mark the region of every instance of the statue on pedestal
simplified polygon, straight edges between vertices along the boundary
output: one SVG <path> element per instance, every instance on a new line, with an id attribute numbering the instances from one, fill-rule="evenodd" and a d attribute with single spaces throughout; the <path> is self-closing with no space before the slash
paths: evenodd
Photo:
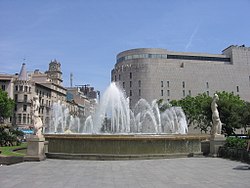
<path id="1" fill-rule="evenodd" d="M 217 103 L 216 103 L 219 99 L 218 95 L 215 93 L 211 104 L 212 116 L 212 124 L 211 135 L 221 135 L 222 124 L 220 119 L 219 114 L 217 107 L 218 107 Z"/>
<path id="2" fill-rule="evenodd" d="M 42 135 L 42 130 L 43 124 L 41 118 L 39 116 L 39 109 L 40 105 L 39 100 L 37 95 L 33 97 L 32 105 L 33 109 L 33 122 L 34 134 L 38 136 L 39 137 L 43 136 Z"/>

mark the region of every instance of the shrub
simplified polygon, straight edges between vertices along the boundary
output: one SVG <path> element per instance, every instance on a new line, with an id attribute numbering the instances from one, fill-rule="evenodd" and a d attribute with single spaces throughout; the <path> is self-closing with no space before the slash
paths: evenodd
<path id="1" fill-rule="evenodd" d="M 20 131 L 11 127 L 3 126 L 1 126 L 0 129 L 0 146 L 10 146 L 19 145 L 21 144 L 20 137 L 22 137 L 24 135 L 23 132 Z"/>
<path id="2" fill-rule="evenodd" d="M 245 149 L 247 146 L 247 140 L 235 137 L 229 137 L 226 139 L 226 143 L 225 146 L 228 147 L 240 149 Z"/>

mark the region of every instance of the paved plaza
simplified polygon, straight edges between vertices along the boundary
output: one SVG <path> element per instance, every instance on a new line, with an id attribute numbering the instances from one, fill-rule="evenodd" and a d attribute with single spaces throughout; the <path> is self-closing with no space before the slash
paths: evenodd
<path id="1" fill-rule="evenodd" d="M 244 163 L 218 158 L 180 158 L 176 159 L 141 160 L 109 161 L 98 161 L 76 160 L 60 160 L 50 159 L 40 162 L 26 162 L 13 165 L 0 167 L 0 188 L 7 188 L 63 188 L 83 187 L 90 188 L 131 188 L 145 188 L 143 187 L 154 188 L 168 187 L 171 188 L 189 188 L 193 187 L 198 188 L 206 188 L 210 187 L 217 188 L 246 188 L 250 187 L 250 170 L 244 170 L 243 166 L 250 166 Z"/>

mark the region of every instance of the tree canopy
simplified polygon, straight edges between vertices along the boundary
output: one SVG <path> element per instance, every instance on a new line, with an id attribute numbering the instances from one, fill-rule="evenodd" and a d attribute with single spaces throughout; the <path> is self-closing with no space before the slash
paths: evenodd
<path id="1" fill-rule="evenodd" d="M 14 106 L 14 101 L 11 99 L 9 97 L 7 93 L 7 92 L 4 91 L 0 89 L 0 118 L 3 119 L 10 117 L 12 115 Z"/>
<path id="2" fill-rule="evenodd" d="M 240 97 L 231 93 L 226 92 L 218 92 L 219 100 L 217 103 L 221 121 L 223 123 L 222 130 L 225 134 L 229 135 L 233 134 L 235 129 L 240 128 L 246 128 L 246 124 L 250 125 L 250 103 L 244 101 L 240 99 Z M 188 96 L 180 100 L 174 100 L 169 103 L 175 106 L 181 106 L 186 115 L 187 119 L 189 125 L 194 124 L 195 128 L 199 128 L 201 131 L 208 132 L 212 125 L 212 112 L 211 107 L 212 97 L 205 94 L 200 94 L 194 97 Z"/>

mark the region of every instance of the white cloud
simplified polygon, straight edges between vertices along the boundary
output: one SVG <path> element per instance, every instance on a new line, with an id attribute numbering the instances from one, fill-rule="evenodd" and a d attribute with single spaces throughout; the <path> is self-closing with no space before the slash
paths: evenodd
<path id="1" fill-rule="evenodd" d="M 197 33 L 199 28 L 199 25 L 197 25 L 194 30 L 190 37 L 188 42 L 185 47 L 185 51 L 187 51 L 192 44 L 193 40 Z"/>

